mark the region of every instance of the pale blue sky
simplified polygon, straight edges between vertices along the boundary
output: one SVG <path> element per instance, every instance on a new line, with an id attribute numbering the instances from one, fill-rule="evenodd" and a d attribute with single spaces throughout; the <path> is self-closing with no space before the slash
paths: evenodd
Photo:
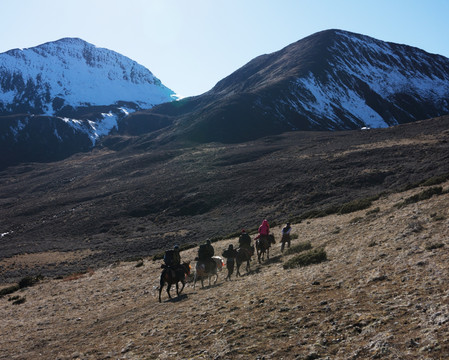
<path id="1" fill-rule="evenodd" d="M 78 37 L 95 45 L 116 51 L 145 66 L 166 85 L 181 96 L 198 95 L 210 89 L 220 80 L 259 55 L 276 51 L 296 41 L 321 30 L 336 28 L 359 33 L 383 40 L 415 46 L 429 52 L 449 57 L 449 0 L 226 0 L 222 1 L 202 0 L 0 0 L 2 18 L 0 22 L 0 53 L 15 48 L 25 48 L 66 37 Z"/>

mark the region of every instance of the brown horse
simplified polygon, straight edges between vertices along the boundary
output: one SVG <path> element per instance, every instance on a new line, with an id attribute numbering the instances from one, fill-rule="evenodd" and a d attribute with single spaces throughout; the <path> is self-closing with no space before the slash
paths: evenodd
<path id="1" fill-rule="evenodd" d="M 256 241 L 256 245 L 258 260 L 259 263 L 261 263 L 261 257 L 263 261 L 265 258 L 265 252 L 267 255 L 267 259 L 269 259 L 269 250 L 271 246 L 271 244 L 275 244 L 275 238 L 273 234 L 269 234 L 268 236 L 262 236 L 258 239 Z"/>
<path id="2" fill-rule="evenodd" d="M 167 284 L 167 288 L 166 290 L 169 297 L 171 300 L 170 290 L 171 286 L 175 283 L 177 295 L 178 297 L 184 288 L 186 281 L 186 276 L 190 276 L 190 262 L 185 262 L 177 267 L 178 268 L 173 269 L 165 267 L 162 272 L 160 277 L 159 296 L 159 302 L 161 302 L 161 293 L 164 285 Z M 181 282 L 183 287 L 179 291 L 178 283 Z"/>
<path id="3" fill-rule="evenodd" d="M 250 271 L 250 262 L 251 258 L 254 254 L 254 246 L 249 247 L 251 248 L 238 248 L 237 252 L 236 261 L 236 266 L 237 270 L 236 273 L 236 277 L 241 276 L 242 276 L 239 271 L 239 269 L 242 263 L 246 261 L 247 263 L 246 269 L 247 273 Z"/>

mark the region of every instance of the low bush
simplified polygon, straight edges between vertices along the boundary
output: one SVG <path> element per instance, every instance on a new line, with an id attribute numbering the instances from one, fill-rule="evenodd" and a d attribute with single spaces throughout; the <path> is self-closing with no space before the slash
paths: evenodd
<path id="1" fill-rule="evenodd" d="M 28 276 L 24 278 L 21 279 L 17 285 L 13 285 L 2 289 L 0 291 L 0 298 L 6 295 L 12 294 L 13 293 L 21 289 L 32 286 L 44 278 L 40 275 L 37 276 Z"/>
<path id="2" fill-rule="evenodd" d="M 0 290 L 0 298 L 6 295 L 8 295 L 15 292 L 16 291 L 20 289 L 19 285 L 14 285 L 7 287 Z"/>
<path id="3" fill-rule="evenodd" d="M 323 247 L 318 249 L 314 249 L 298 255 L 290 259 L 283 264 L 283 269 L 290 269 L 298 267 L 302 267 L 323 262 L 327 260 L 327 255 Z"/>
<path id="4" fill-rule="evenodd" d="M 372 204 L 372 202 L 379 199 L 383 194 L 383 193 L 366 198 L 358 199 L 345 203 L 338 205 L 331 205 L 326 208 L 322 209 L 315 209 L 305 212 L 298 216 L 293 218 L 293 222 L 300 222 L 304 220 L 323 217 L 334 214 L 345 214 L 369 208 Z"/>
<path id="5" fill-rule="evenodd" d="M 26 301 L 26 299 L 25 297 L 17 296 L 19 295 L 8 298 L 8 301 L 12 302 L 13 305 L 17 305 L 22 304 Z"/>
<path id="6" fill-rule="evenodd" d="M 137 262 L 138 263 L 134 266 L 137 268 L 145 266 L 144 265 L 144 263 L 142 259 L 141 261 Z"/>
<path id="7" fill-rule="evenodd" d="M 363 220 L 363 217 L 356 217 L 352 218 L 349 222 L 351 224 L 355 224 Z"/>
<path id="8" fill-rule="evenodd" d="M 35 284 L 39 282 L 43 277 L 39 275 L 40 276 L 28 276 L 24 278 L 19 281 L 18 285 L 20 289 L 33 286 Z"/>
<path id="9" fill-rule="evenodd" d="M 299 253 L 308 250 L 312 249 L 312 246 L 310 242 L 308 240 L 307 242 L 303 242 L 295 245 L 287 249 L 285 253 L 283 254 L 288 255 Z"/>
<path id="10" fill-rule="evenodd" d="M 291 234 L 290 235 L 291 240 L 294 240 L 299 238 L 299 235 L 295 233 Z"/>
<path id="11" fill-rule="evenodd" d="M 440 187 L 432 187 L 425 190 L 419 193 L 407 198 L 403 201 L 402 202 L 395 205 L 395 207 L 400 208 L 401 208 L 407 205 L 419 202 L 425 200 L 429 199 L 435 195 L 439 195 L 443 193 L 443 189 L 440 185 Z"/>
<path id="12" fill-rule="evenodd" d="M 371 215 L 376 214 L 380 212 L 380 208 L 378 207 L 375 208 L 371 210 L 367 211 L 366 215 Z"/>
<path id="13" fill-rule="evenodd" d="M 448 179 L 449 181 L 449 173 L 445 174 L 432 177 L 428 179 L 421 183 L 421 186 L 431 186 L 438 185 L 447 181 Z"/>
<path id="14" fill-rule="evenodd" d="M 26 298 L 24 297 L 19 297 L 11 303 L 14 305 L 18 305 L 22 304 L 26 302 Z"/>
<path id="15" fill-rule="evenodd" d="M 438 249 L 444 247 L 444 244 L 442 243 L 432 243 L 434 244 L 429 244 L 426 246 L 426 250 L 431 250 Z"/>
<path id="16" fill-rule="evenodd" d="M 372 201 L 371 198 L 363 198 L 365 199 L 360 199 L 349 202 L 345 204 L 340 208 L 339 213 L 340 214 L 346 214 L 361 210 L 367 209 L 368 208 L 372 205 Z"/>

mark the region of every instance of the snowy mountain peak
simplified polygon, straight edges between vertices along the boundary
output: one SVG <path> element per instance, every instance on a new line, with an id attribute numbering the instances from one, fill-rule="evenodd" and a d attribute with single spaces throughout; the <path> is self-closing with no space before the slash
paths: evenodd
<path id="1" fill-rule="evenodd" d="M 148 108 L 161 103 L 172 101 L 176 99 L 174 92 L 163 85 L 148 69 L 134 61 L 116 52 L 95 46 L 78 38 L 64 38 L 56 41 L 25 49 L 16 49 L 0 54 L 0 113 L 9 114 L 21 112 L 35 114 L 58 115 L 65 108 L 74 108 L 90 106 L 106 106 L 126 102 L 133 102 L 136 108 Z"/>

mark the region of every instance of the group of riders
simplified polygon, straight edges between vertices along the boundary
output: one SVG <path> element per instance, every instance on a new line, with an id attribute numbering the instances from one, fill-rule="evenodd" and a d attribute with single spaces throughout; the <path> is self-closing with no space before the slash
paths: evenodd
<path id="1" fill-rule="evenodd" d="M 217 265 L 213 258 L 215 252 L 210 240 L 207 240 L 205 244 L 200 245 L 198 251 L 198 256 L 194 259 L 204 264 L 206 273 L 209 273 L 214 271 Z M 164 263 L 163 267 L 171 270 L 173 278 L 175 276 L 177 271 L 180 271 L 181 261 L 179 245 L 175 245 L 173 249 L 166 251 L 164 257 Z M 238 252 L 231 243 L 225 251 L 221 254 L 226 260 L 226 265 L 228 272 L 226 280 L 230 279 L 234 269 L 235 260 L 238 255 Z M 251 244 L 252 241 L 250 235 L 243 229 L 239 237 L 239 249 L 244 249 L 250 252 L 254 251 L 254 248 Z M 268 221 L 264 219 L 258 229 L 258 234 L 254 240 L 267 241 L 270 234 L 270 227 Z M 288 221 L 282 230 L 281 245 L 281 253 L 284 249 L 286 243 L 288 247 L 290 247 L 291 239 L 290 237 L 291 227 Z"/>

